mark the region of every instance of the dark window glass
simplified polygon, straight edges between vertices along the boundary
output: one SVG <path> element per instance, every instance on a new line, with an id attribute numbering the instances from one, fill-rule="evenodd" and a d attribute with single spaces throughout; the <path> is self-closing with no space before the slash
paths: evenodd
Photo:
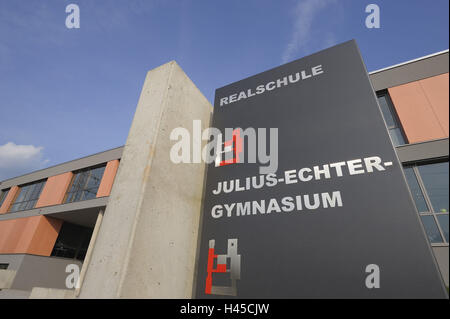
<path id="1" fill-rule="evenodd" d="M 389 133 L 393 144 L 395 146 L 403 145 L 405 144 L 405 140 L 402 133 L 400 128 L 392 128 L 394 129 L 389 129 Z"/>
<path id="2" fill-rule="evenodd" d="M 428 208 L 422 192 L 420 188 L 416 177 L 414 171 L 412 167 L 405 167 L 404 170 L 406 179 L 417 208 L 418 212 L 427 212 Z"/>
<path id="3" fill-rule="evenodd" d="M 449 214 L 440 214 L 436 215 L 443 233 L 448 244 L 449 240 Z"/>
<path id="4" fill-rule="evenodd" d="M 426 232 L 431 243 L 442 243 L 443 241 L 435 221 L 434 217 L 431 215 L 421 215 L 421 219 Z"/>
<path id="5" fill-rule="evenodd" d="M 11 205 L 10 212 L 22 211 L 34 208 L 37 201 L 39 197 L 45 183 L 45 179 L 31 184 L 25 185 L 20 187 L 19 192 L 13 204 Z"/>
<path id="6" fill-rule="evenodd" d="M 93 229 L 73 224 L 64 221 L 55 244 L 52 252 L 50 256 L 68 258 L 83 261 L 85 257 L 90 240 L 92 235 Z"/>
<path id="7" fill-rule="evenodd" d="M 9 265 L 9 264 L 4 263 L 0 263 L 0 270 L 4 270 L 8 269 Z"/>
<path id="8" fill-rule="evenodd" d="M 441 162 L 428 164 L 414 165 L 404 168 L 405 176 L 421 218 L 423 224 L 431 243 L 449 243 L 449 218 L 448 214 L 449 208 L 449 166 L 448 162 Z"/>
<path id="9" fill-rule="evenodd" d="M 1 207 L 9 192 L 9 189 L 1 191 L 0 192 L 0 207 Z"/>
<path id="10" fill-rule="evenodd" d="M 407 143 L 405 139 L 400 125 L 398 120 L 393 106 L 387 93 L 382 93 L 378 95 L 378 100 L 384 120 L 387 127 L 388 128 L 392 143 L 395 146 L 403 145 Z"/>
<path id="11" fill-rule="evenodd" d="M 444 163 L 439 163 L 423 165 L 418 166 L 419 172 L 424 184 L 427 193 L 429 197 L 435 213 L 449 212 L 449 164 L 448 162 L 442 162 Z"/>
<path id="12" fill-rule="evenodd" d="M 388 128 L 392 128 L 397 126 L 393 116 L 389 105 L 387 100 L 387 96 L 385 95 L 383 95 L 378 97 L 379 104 L 385 121 Z"/>
<path id="13" fill-rule="evenodd" d="M 105 165 L 99 167 L 86 169 L 76 172 L 73 177 L 72 184 L 66 196 L 65 203 L 69 203 L 78 201 L 87 200 L 95 198 L 105 169 Z"/>

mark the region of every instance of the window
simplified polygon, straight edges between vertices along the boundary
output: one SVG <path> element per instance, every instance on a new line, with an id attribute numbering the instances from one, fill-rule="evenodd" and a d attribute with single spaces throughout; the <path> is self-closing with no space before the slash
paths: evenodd
<path id="1" fill-rule="evenodd" d="M 404 135 L 396 113 L 388 93 L 384 91 L 378 94 L 378 100 L 382 113 L 385 122 L 389 132 L 393 145 L 397 146 L 406 144 L 406 139 Z"/>
<path id="2" fill-rule="evenodd" d="M 11 212 L 21 211 L 30 209 L 34 208 L 37 201 L 40 195 L 42 190 L 45 183 L 45 180 L 34 182 L 35 183 L 28 184 L 21 186 L 15 199 L 9 210 Z"/>
<path id="3" fill-rule="evenodd" d="M 432 244 L 443 244 L 448 245 L 449 241 L 449 161 L 445 162 L 439 162 L 423 164 L 415 164 L 404 168 L 406 178 L 422 222 L 429 239 Z"/>
<path id="4" fill-rule="evenodd" d="M 101 165 L 103 166 L 97 167 L 84 169 L 74 173 L 71 185 L 66 195 L 65 203 L 69 203 L 74 202 L 92 199 L 95 198 L 105 169 L 106 165 Z"/>
<path id="5" fill-rule="evenodd" d="M 0 191 L 0 207 L 1 207 L 9 192 L 9 189 L 4 190 Z"/>
<path id="6" fill-rule="evenodd" d="M 85 257 L 90 241 L 92 235 L 93 229 L 81 226 L 66 222 L 64 222 L 62 226 L 55 244 L 52 252 L 50 256 L 68 258 L 83 261 Z"/>
<path id="7" fill-rule="evenodd" d="M 439 213 L 449 213 L 449 184 L 448 180 L 449 176 L 449 165 L 448 161 L 443 163 L 437 163 L 425 165 L 419 165 L 417 166 L 419 173 L 424 185 L 426 190 L 432 207 L 434 212 Z"/>
<path id="8" fill-rule="evenodd" d="M 0 263 L 0 270 L 4 270 L 8 269 L 9 265 L 10 264 L 4 263 Z"/>

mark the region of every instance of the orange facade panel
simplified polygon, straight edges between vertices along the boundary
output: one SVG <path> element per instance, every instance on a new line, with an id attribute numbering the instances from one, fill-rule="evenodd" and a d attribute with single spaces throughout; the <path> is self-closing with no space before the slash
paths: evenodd
<path id="1" fill-rule="evenodd" d="M 413 82 L 394 87 L 388 89 L 390 95 L 402 126 L 409 143 L 415 143 L 449 137 L 449 73 L 444 74 Z"/>
<path id="2" fill-rule="evenodd" d="M 37 202 L 35 207 L 41 207 L 61 204 L 63 201 L 68 188 L 71 182 L 73 175 L 72 171 L 66 173 L 55 176 L 49 177 L 45 185 Z"/>
<path id="3" fill-rule="evenodd" d="M 29 244 L 27 248 L 27 253 L 30 254 L 46 256 L 50 256 L 62 225 L 63 221 L 58 219 L 45 217 L 46 216 L 39 216 L 41 217 L 34 233 L 34 235 Z"/>
<path id="4" fill-rule="evenodd" d="M 50 256 L 52 250 L 57 238 L 62 224 L 61 220 L 50 218 L 43 216 L 32 216 L 34 217 L 21 218 L 3 221 L 0 221 L 0 254 L 31 254 L 45 256 Z"/>
<path id="5" fill-rule="evenodd" d="M 429 78 L 419 81 L 425 93 L 434 113 L 436 116 L 440 125 L 444 132 L 446 137 L 450 136 L 449 135 L 449 73 Z"/>
<path id="6" fill-rule="evenodd" d="M 105 169 L 96 197 L 100 197 L 109 196 L 111 191 L 115 176 L 117 172 L 119 165 L 119 160 L 114 160 L 108 162 Z"/>
<path id="7" fill-rule="evenodd" d="M 18 192 L 20 188 L 17 186 L 13 186 L 8 193 L 3 203 L 0 208 L 0 214 L 3 214 L 8 212 L 9 208 L 15 199 Z"/>

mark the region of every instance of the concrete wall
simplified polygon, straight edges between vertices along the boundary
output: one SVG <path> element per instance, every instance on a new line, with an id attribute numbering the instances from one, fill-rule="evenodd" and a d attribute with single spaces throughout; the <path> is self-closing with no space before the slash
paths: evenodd
<path id="1" fill-rule="evenodd" d="M 1 264 L 6 263 L 4 264 L 9 264 L 8 269 L 9 270 L 18 270 L 20 267 L 23 261 L 23 258 L 26 256 L 22 254 L 0 254 L 0 262 Z"/>
<path id="2" fill-rule="evenodd" d="M 71 299 L 75 298 L 74 291 L 75 290 L 58 289 L 50 288 L 34 287 L 29 295 L 29 299 Z"/>
<path id="3" fill-rule="evenodd" d="M 146 78 L 116 177 L 98 236 L 80 293 L 80 298 L 188 298 L 192 296 L 197 241 L 205 167 L 205 163 L 191 164 L 175 164 L 170 161 L 170 148 L 175 143 L 168 138 L 173 128 L 182 127 L 192 131 L 193 120 L 202 120 L 202 129 L 209 126 L 210 115 L 212 106 L 174 61 L 148 72 Z"/>
<path id="4" fill-rule="evenodd" d="M 0 289 L 7 289 L 11 288 L 13 282 L 15 278 L 17 271 L 13 270 L 8 270 L 0 269 Z"/>
<path id="5" fill-rule="evenodd" d="M 12 289 L 8 289 L 6 290 L 0 290 L 0 299 L 28 299 L 30 295 L 31 292 L 29 291 L 16 290 Z"/>

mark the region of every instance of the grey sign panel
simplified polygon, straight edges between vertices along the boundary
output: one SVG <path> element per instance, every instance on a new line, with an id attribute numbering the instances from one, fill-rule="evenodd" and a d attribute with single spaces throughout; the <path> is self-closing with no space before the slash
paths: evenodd
<path id="1" fill-rule="evenodd" d="M 350 41 L 237 82 L 216 90 L 213 126 L 225 133 L 225 128 L 278 128 L 278 167 L 275 173 L 260 176 L 260 163 L 240 163 L 223 165 L 227 159 L 222 157 L 222 166 L 213 163 L 208 166 L 199 250 L 196 296 L 202 298 L 444 298 L 446 294 L 437 266 L 419 220 L 399 163 L 384 123 L 364 65 L 355 41 Z M 236 140 L 232 139 L 224 147 L 232 145 L 232 154 L 236 154 Z M 247 153 L 247 143 L 243 143 L 243 154 Z"/>

